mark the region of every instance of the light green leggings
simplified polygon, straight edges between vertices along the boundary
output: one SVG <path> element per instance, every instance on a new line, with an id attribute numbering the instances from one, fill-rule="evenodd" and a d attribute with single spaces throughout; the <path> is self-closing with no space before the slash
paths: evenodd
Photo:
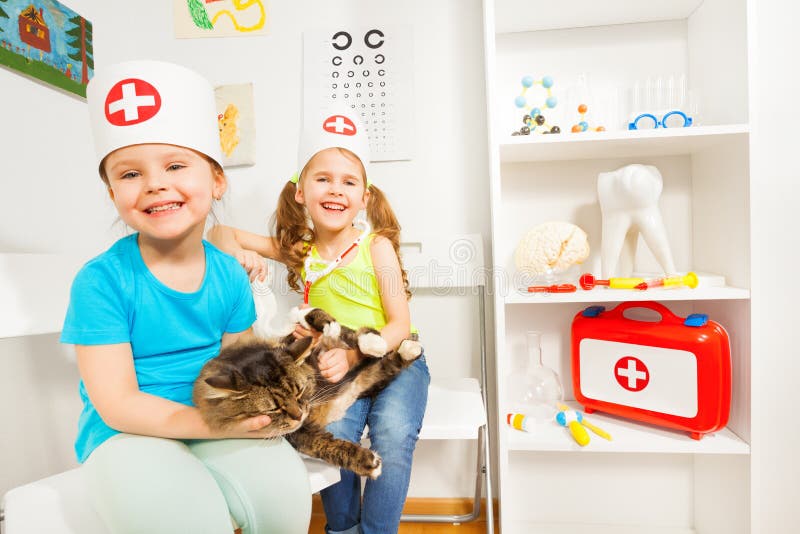
<path id="1" fill-rule="evenodd" d="M 311 495 L 305 466 L 296 451 L 283 439 L 266 440 L 240 439 L 183 441 L 126 434 L 118 434 L 94 450 L 82 467 L 85 471 L 94 506 L 112 533 L 151 534 L 229 534 L 233 532 L 232 516 L 244 534 L 304 534 L 308 532 L 311 509 Z"/>

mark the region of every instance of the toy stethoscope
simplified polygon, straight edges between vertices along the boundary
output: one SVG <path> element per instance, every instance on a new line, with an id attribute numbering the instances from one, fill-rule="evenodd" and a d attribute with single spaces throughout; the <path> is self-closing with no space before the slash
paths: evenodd
<path id="1" fill-rule="evenodd" d="M 675 115 L 683 118 L 683 123 L 682 127 L 688 127 L 692 125 L 693 119 L 680 110 L 674 110 L 665 114 L 660 121 L 657 118 L 654 114 L 648 113 L 643 113 L 636 117 L 633 121 L 629 123 L 628 128 L 630 130 L 638 130 L 638 124 L 641 119 L 650 119 L 654 124 L 654 128 L 668 128 L 667 121 L 668 118 Z"/>
<path id="2" fill-rule="evenodd" d="M 312 259 L 311 249 L 304 259 L 305 279 L 304 295 L 303 300 L 304 304 L 309 304 L 309 292 L 312 284 L 330 273 L 340 264 L 343 259 L 350 251 L 359 246 L 365 237 L 369 235 L 371 228 L 369 224 L 366 220 L 355 220 L 353 226 L 356 227 L 362 227 L 362 232 L 351 245 L 350 245 L 333 260 L 329 261 L 321 259 Z M 312 265 L 317 266 L 324 266 L 319 270 L 311 270 Z"/>

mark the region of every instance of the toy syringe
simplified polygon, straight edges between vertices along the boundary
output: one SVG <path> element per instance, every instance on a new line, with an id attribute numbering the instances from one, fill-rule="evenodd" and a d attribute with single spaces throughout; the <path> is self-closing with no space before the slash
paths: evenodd
<path id="1" fill-rule="evenodd" d="M 645 282 L 644 278 L 633 278 L 613 277 L 607 280 L 601 279 L 597 279 L 591 274 L 587 273 L 580 276 L 579 283 L 582 289 L 586 290 L 590 290 L 597 286 L 606 286 L 615 289 L 632 289 Z"/>
<path id="2" fill-rule="evenodd" d="M 697 275 L 690 271 L 687 275 L 666 277 L 648 280 L 638 277 L 613 277 L 606 280 L 602 279 L 596 279 L 592 274 L 586 273 L 581 276 L 579 282 L 582 289 L 586 290 L 590 290 L 597 286 L 605 286 L 615 289 L 634 289 L 645 290 L 649 288 L 660 287 L 674 287 L 683 286 L 693 288 L 697 287 L 698 283 Z"/>
<path id="3" fill-rule="evenodd" d="M 665 288 L 683 286 L 695 289 L 698 285 L 698 276 L 693 272 L 689 272 L 685 275 L 679 276 L 664 277 L 645 281 L 636 285 L 635 289 L 643 290 L 655 287 L 663 287 Z"/>

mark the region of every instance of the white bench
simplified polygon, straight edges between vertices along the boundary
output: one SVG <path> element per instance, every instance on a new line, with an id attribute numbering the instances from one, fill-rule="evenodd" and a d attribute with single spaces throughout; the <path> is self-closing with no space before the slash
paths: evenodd
<path id="1" fill-rule="evenodd" d="M 483 249 L 480 235 L 464 235 L 446 238 L 431 236 L 403 247 L 403 261 L 414 289 L 445 287 L 450 288 L 478 288 L 480 317 L 481 381 L 474 378 L 432 379 L 424 421 L 420 436 L 421 440 L 464 439 L 478 439 L 475 493 L 472 513 L 460 515 L 430 515 L 426 514 L 402 515 L 402 521 L 459 523 L 474 520 L 479 516 L 481 499 L 484 488 L 486 493 L 487 533 L 493 533 L 492 497 L 490 469 L 490 455 L 485 393 L 480 386 L 486 383 L 484 292 L 484 280 L 478 275 L 483 267 Z M 107 534 L 107 530 L 89 503 L 81 470 L 77 468 L 9 490 L 3 498 L 4 534 Z M 304 457 L 309 474 L 311 492 L 315 493 L 339 480 L 339 469 L 318 460 Z M 473 256 L 468 257 L 453 250 L 458 246 Z M 444 276 L 447 280 L 436 280 L 437 276 Z"/>
<path id="2" fill-rule="evenodd" d="M 12 489 L 6 493 L 3 504 L 5 529 L 5 534 L 107 534 L 108 530 L 90 505 L 83 473 L 80 467 Z M 309 474 L 309 482 L 313 493 L 339 481 L 339 470 L 322 461 L 305 457 L 304 461 Z"/>

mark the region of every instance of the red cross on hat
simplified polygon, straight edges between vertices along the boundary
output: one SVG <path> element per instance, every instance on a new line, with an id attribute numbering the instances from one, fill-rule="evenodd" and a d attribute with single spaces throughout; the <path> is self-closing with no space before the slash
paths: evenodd
<path id="1" fill-rule="evenodd" d="M 128 78 L 115 83 L 108 93 L 105 103 L 105 115 L 109 123 L 118 126 L 127 126 L 147 121 L 157 114 L 161 106 L 161 96 L 155 87 L 146 81 L 135 78 Z"/>
<path id="2" fill-rule="evenodd" d="M 333 115 L 323 120 L 323 128 L 326 132 L 350 136 L 357 134 L 357 129 L 353 121 L 348 117 L 341 115 Z"/>

